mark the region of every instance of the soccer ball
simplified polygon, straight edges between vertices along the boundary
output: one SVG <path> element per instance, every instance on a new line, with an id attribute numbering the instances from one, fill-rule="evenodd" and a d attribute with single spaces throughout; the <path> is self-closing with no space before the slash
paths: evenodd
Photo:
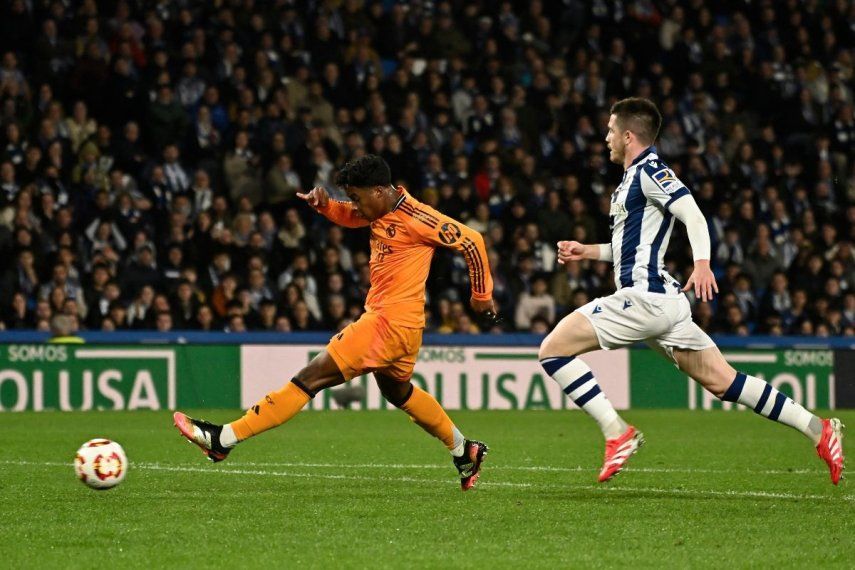
<path id="1" fill-rule="evenodd" d="M 82 482 L 91 488 L 98 490 L 104 490 L 112 488 L 122 482 L 127 472 L 128 462 L 126 455 L 122 447 L 117 443 L 108 439 L 97 438 L 88 441 L 81 446 L 77 452 L 75 459 L 75 473 Z"/>

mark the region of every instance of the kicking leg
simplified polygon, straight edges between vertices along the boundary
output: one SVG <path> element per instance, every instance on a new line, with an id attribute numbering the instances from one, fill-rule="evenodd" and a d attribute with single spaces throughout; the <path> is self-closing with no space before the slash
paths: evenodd
<path id="1" fill-rule="evenodd" d="M 828 464 L 833 482 L 837 484 L 843 470 L 842 425 L 838 419 L 823 420 L 761 379 L 737 371 L 728 364 L 716 346 L 700 350 L 673 349 L 673 359 L 681 369 L 721 400 L 739 403 L 752 408 L 754 412 L 762 416 L 797 429 L 812 441 L 822 459 Z"/>
<path id="2" fill-rule="evenodd" d="M 341 384 L 346 380 L 335 362 L 326 350 L 319 354 L 288 383 L 282 389 L 270 393 L 247 410 L 243 417 L 223 426 L 191 418 L 180 412 L 175 412 L 174 417 L 175 425 L 187 439 L 199 446 L 213 462 L 222 461 L 236 444 L 286 422 L 299 412 L 318 391 Z"/>
<path id="3" fill-rule="evenodd" d="M 599 476 L 599 481 L 604 482 L 620 472 L 628 459 L 644 443 L 643 434 L 625 422 L 618 414 L 599 386 L 593 373 L 586 363 L 576 356 L 601 348 L 592 323 L 580 313 L 574 312 L 561 320 L 541 344 L 539 352 L 540 363 L 547 374 L 559 384 L 566 395 L 597 422 L 606 440 L 606 448 L 604 464 Z"/>
<path id="4" fill-rule="evenodd" d="M 461 484 L 464 490 L 471 488 L 477 480 L 480 473 L 480 465 L 488 450 L 487 446 L 481 442 L 465 439 L 436 399 L 426 392 L 408 381 L 401 381 L 380 373 L 374 373 L 378 387 L 383 395 L 389 402 L 407 413 L 413 421 L 428 433 L 441 440 L 453 455 L 454 462 L 461 474 Z"/>

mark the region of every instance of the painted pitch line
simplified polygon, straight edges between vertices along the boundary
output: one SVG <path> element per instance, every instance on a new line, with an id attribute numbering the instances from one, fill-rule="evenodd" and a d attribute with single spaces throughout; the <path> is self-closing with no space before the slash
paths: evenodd
<path id="1" fill-rule="evenodd" d="M 270 467 L 336 469 L 340 468 L 349 469 L 432 469 L 447 470 L 447 465 L 443 464 L 370 463 L 332 463 L 310 462 L 239 462 L 237 466 L 256 467 Z M 786 469 L 754 470 L 748 469 L 742 470 L 698 468 L 672 468 L 636 467 L 628 466 L 624 471 L 628 472 L 657 474 L 682 473 L 748 475 L 823 475 L 825 471 L 818 469 Z M 489 471 L 553 472 L 562 473 L 594 473 L 599 472 L 599 467 L 516 466 L 488 463 Z M 26 462 L 21 463 L 14 461 L 0 461 L 0 464 L 29 464 Z M 52 465 L 50 462 L 43 465 Z"/>
<path id="2" fill-rule="evenodd" d="M 481 481 L 480 488 L 489 487 L 548 489 L 559 491 L 569 491 L 618 493 L 622 492 L 654 494 L 665 496 L 702 497 L 721 497 L 771 499 L 836 501 L 841 500 L 849 502 L 855 501 L 855 496 L 844 495 L 839 497 L 824 495 L 802 495 L 786 493 L 759 491 L 667 489 L 656 487 L 618 487 L 583 485 L 565 485 L 495 481 Z M 442 485 L 449 486 L 458 482 L 447 479 L 440 480 L 408 477 L 391 477 L 306 473 L 244 469 L 222 469 L 166 465 L 142 462 L 131 464 L 137 469 L 156 471 L 252 476 L 260 476 L 379 482 L 399 482 Z M 13 465 L 27 465 L 61 467 L 71 467 L 71 463 L 54 462 L 5 461 L 0 461 L 0 464 Z"/>
<path id="3" fill-rule="evenodd" d="M 294 462 L 240 462 L 241 466 L 256 467 L 328 468 L 424 469 L 439 469 L 446 470 L 448 466 L 439 464 L 389 464 L 367 463 L 316 463 Z M 624 471 L 640 473 L 693 473 L 747 475 L 753 474 L 760 475 L 819 475 L 825 472 L 819 469 L 742 470 L 722 469 L 684 468 L 627 467 Z M 558 472 L 599 472 L 600 468 L 594 467 L 514 466 L 488 463 L 489 471 Z"/>

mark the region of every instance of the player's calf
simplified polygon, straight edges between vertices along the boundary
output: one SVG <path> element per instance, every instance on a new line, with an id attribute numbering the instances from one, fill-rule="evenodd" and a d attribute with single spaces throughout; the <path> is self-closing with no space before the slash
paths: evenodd
<path id="1" fill-rule="evenodd" d="M 592 371 L 584 361 L 574 356 L 553 356 L 540 359 L 541 365 L 546 373 L 561 386 L 563 392 L 578 406 L 591 416 L 599 425 L 606 439 L 616 438 L 626 431 L 627 425 L 620 417 L 608 399 L 602 391 Z"/>
<path id="2" fill-rule="evenodd" d="M 441 440 L 450 451 L 461 478 L 461 485 L 464 491 L 474 486 L 480 475 L 480 465 L 488 449 L 484 443 L 473 440 L 467 440 L 455 425 L 440 404 L 428 393 L 409 382 L 400 381 L 381 374 L 375 374 L 376 381 L 384 397 L 391 403 L 408 414 L 413 421 L 428 433 Z"/>
<path id="3" fill-rule="evenodd" d="M 735 402 L 752 408 L 755 413 L 774 421 L 793 427 L 811 439 L 815 445 L 819 443 L 822 433 L 822 423 L 820 419 L 802 406 L 763 380 L 738 371 L 729 387 L 721 397 L 723 401 Z"/>

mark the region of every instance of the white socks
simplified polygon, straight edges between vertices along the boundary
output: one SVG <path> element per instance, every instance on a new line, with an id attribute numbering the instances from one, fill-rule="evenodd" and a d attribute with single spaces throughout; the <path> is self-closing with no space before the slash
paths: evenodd
<path id="1" fill-rule="evenodd" d="M 464 454 L 465 448 L 465 439 L 462 433 L 455 426 L 453 429 L 454 445 L 456 446 L 451 450 L 451 454 L 455 457 L 460 457 Z"/>
<path id="2" fill-rule="evenodd" d="M 590 368 L 582 360 L 572 357 L 552 357 L 541 359 L 541 364 L 547 374 L 555 380 L 570 399 L 586 412 L 593 417 L 600 427 L 606 439 L 614 439 L 626 431 L 627 425 L 619 416 L 598 385 Z"/>
<path id="3" fill-rule="evenodd" d="M 797 429 L 817 444 L 821 438 L 822 424 L 819 418 L 763 380 L 738 372 L 733 382 L 721 399 L 725 401 L 736 402 L 752 408 L 755 413 Z"/>
<path id="4" fill-rule="evenodd" d="M 222 428 L 219 439 L 220 439 L 220 443 L 223 447 L 228 449 L 234 447 L 238 442 L 234 432 L 230 424 L 225 424 Z"/>

